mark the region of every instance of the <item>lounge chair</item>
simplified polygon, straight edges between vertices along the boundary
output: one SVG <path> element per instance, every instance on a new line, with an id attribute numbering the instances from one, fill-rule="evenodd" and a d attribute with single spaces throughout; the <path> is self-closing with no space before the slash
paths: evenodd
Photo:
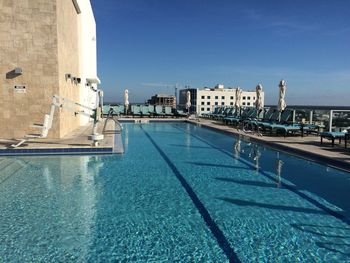
<path id="1" fill-rule="evenodd" d="M 232 116 L 226 117 L 224 118 L 224 122 L 227 124 L 237 125 L 241 122 L 252 116 L 256 111 L 256 109 L 254 108 L 244 108 L 240 115 L 238 115 L 238 111 L 236 116 Z"/>
<path id="2" fill-rule="evenodd" d="M 153 105 L 148 105 L 149 111 L 151 116 L 154 116 L 156 114 L 155 110 L 155 106 Z"/>
<path id="3" fill-rule="evenodd" d="M 173 118 L 174 114 L 173 112 L 172 114 L 172 107 L 168 106 L 165 106 L 165 115 L 168 116 L 172 116 Z"/>
<path id="4" fill-rule="evenodd" d="M 225 117 L 230 116 L 232 116 L 232 112 L 234 109 L 234 107 L 226 107 L 222 114 L 216 114 L 214 118 L 217 120 L 221 120 Z"/>
<path id="5" fill-rule="evenodd" d="M 141 116 L 144 117 L 144 116 L 149 117 L 150 115 L 149 109 L 148 105 L 141 105 L 140 108 Z"/>
<path id="6" fill-rule="evenodd" d="M 178 117 L 188 117 L 188 113 L 186 113 L 182 110 L 177 110 L 176 108 L 175 112 L 175 116 Z"/>
<path id="7" fill-rule="evenodd" d="M 321 145 L 323 144 L 323 140 L 324 138 L 328 139 L 332 141 L 332 147 L 334 147 L 334 143 L 335 139 L 339 139 L 339 144 L 340 144 L 342 139 L 344 139 L 345 143 L 345 149 L 347 146 L 347 141 L 349 133 L 347 132 L 322 132 L 318 134 L 320 135 L 320 141 Z"/>
<path id="8" fill-rule="evenodd" d="M 118 109 L 119 107 L 119 114 L 117 115 L 125 114 L 125 106 L 123 105 L 119 105 Z"/>
<path id="9" fill-rule="evenodd" d="M 214 111 L 209 113 L 205 113 L 201 115 L 201 116 L 205 118 L 209 118 L 213 115 L 218 114 L 221 109 L 221 107 L 217 107 L 213 109 L 215 110 Z"/>
<path id="10" fill-rule="evenodd" d="M 289 120 L 292 115 L 292 111 L 290 110 L 285 110 L 281 113 L 280 114 L 277 110 L 273 115 L 273 119 L 269 122 L 266 122 L 261 124 L 264 130 L 268 129 L 270 132 L 271 135 L 274 130 L 276 131 L 281 130 L 287 131 L 286 130 L 285 128 L 288 126 L 294 126 L 292 125 L 287 125 Z M 296 128 L 293 129 L 300 130 L 300 126 Z"/>
<path id="11" fill-rule="evenodd" d="M 165 116 L 165 113 L 163 111 L 163 106 L 159 105 L 157 105 L 156 104 L 155 109 L 156 116 L 163 117 Z"/>
<path id="12" fill-rule="evenodd" d="M 111 106 L 109 105 L 103 105 L 103 115 L 107 115 L 109 112 Z"/>
<path id="13" fill-rule="evenodd" d="M 140 107 L 139 105 L 132 105 L 131 107 L 131 111 L 133 116 L 141 116 L 141 112 Z"/>

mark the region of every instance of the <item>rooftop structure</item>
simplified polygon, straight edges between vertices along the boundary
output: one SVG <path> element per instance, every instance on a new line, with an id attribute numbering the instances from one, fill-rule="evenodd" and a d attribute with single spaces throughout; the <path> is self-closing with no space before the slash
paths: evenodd
<path id="1" fill-rule="evenodd" d="M 236 99 L 236 88 L 225 88 L 223 84 L 218 84 L 213 88 L 191 89 L 186 89 L 180 90 L 180 102 L 179 104 L 182 108 L 186 102 L 186 92 L 189 90 L 191 93 L 191 102 L 193 110 L 191 111 L 196 111 L 198 115 L 202 115 L 204 113 L 208 113 L 212 111 L 215 107 L 222 106 L 234 106 Z M 243 91 L 241 99 L 241 107 L 253 107 L 256 99 L 256 91 Z M 264 91 L 262 94 L 262 100 L 264 104 Z"/>
<path id="2" fill-rule="evenodd" d="M 90 0 L 62 0 L 44 1 L 34 0 L 29 3 L 21 1 L 3 1 L 0 5 L 0 16 L 2 20 L 0 30 L 0 55 L 1 59 L 0 70 L 3 74 L 0 78 L 0 90 L 2 95 L 0 99 L 0 122 L 4 124 L 0 126 L 0 138 L 20 138 L 29 133 L 37 131 L 30 126 L 34 123 L 43 123 L 44 115 L 49 112 L 53 95 L 58 95 L 93 108 L 96 102 L 96 90 L 99 83 L 96 66 L 96 27 Z M 79 126 L 87 123 L 89 119 L 66 111 L 57 111 L 48 137 L 61 138 Z"/>
<path id="3" fill-rule="evenodd" d="M 170 106 L 174 108 L 176 107 L 176 98 L 174 95 L 162 94 L 156 94 L 150 98 L 148 101 L 149 104 L 155 105 Z"/>

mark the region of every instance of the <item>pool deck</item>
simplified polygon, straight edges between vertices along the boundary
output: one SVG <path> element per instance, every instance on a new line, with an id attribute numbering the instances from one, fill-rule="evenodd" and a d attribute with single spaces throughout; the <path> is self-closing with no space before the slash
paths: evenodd
<path id="1" fill-rule="evenodd" d="M 55 154 L 99 154 L 120 153 L 121 150 L 119 146 L 115 144 L 115 133 L 113 132 L 115 129 L 115 123 L 112 121 L 108 121 L 104 133 L 103 131 L 104 122 L 100 123 L 98 129 L 98 133 L 103 133 L 104 135 L 104 139 L 100 141 L 98 146 L 92 146 L 92 141 L 87 139 L 92 132 L 92 123 L 90 123 L 77 129 L 60 139 L 43 138 L 41 139 L 30 139 L 20 146 L 15 148 L 10 147 L 17 141 L 11 140 L 0 139 L 0 156 L 19 155 Z"/>
<path id="2" fill-rule="evenodd" d="M 330 141 L 324 140 L 323 145 L 320 144 L 320 137 L 316 135 L 310 135 L 302 137 L 300 136 L 289 136 L 285 137 L 281 136 L 258 136 L 257 134 L 245 133 L 244 131 L 222 124 L 222 122 L 208 119 L 198 118 L 187 121 L 196 124 L 215 129 L 240 137 L 245 140 L 248 140 L 264 144 L 272 148 L 298 156 L 307 159 L 328 165 L 329 166 L 344 170 L 350 172 L 350 148 L 344 148 L 344 145 L 336 145 L 332 148 Z"/>

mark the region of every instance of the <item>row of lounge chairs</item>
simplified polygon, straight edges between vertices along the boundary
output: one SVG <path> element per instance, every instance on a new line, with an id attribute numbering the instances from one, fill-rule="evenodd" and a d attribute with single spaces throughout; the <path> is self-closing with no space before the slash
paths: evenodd
<path id="1" fill-rule="evenodd" d="M 204 115 L 202 117 L 218 120 L 222 120 L 224 124 L 234 126 L 238 128 L 248 129 L 251 131 L 256 131 L 260 134 L 263 133 L 272 135 L 273 133 L 278 134 L 282 134 L 285 136 L 298 133 L 302 135 L 314 132 L 318 134 L 319 128 L 317 125 L 296 123 L 293 122 L 293 110 L 289 110 L 287 109 L 282 112 L 277 111 L 277 109 L 270 108 L 259 110 L 255 108 L 245 108 L 238 111 L 233 107 L 222 107 L 220 108 L 216 108 L 212 113 Z"/>
<path id="2" fill-rule="evenodd" d="M 346 148 L 347 147 L 347 143 L 350 138 L 350 130 L 335 132 L 337 131 L 329 132 L 320 132 L 320 126 L 313 124 L 297 123 L 293 121 L 293 110 L 287 109 L 281 112 L 277 111 L 276 109 L 270 108 L 264 109 L 259 111 L 254 108 L 244 108 L 239 112 L 233 107 L 218 107 L 211 113 L 202 115 L 202 117 L 217 120 L 221 120 L 224 124 L 250 131 L 255 131 L 260 134 L 282 134 L 285 136 L 292 134 L 299 134 L 302 136 L 305 134 L 309 134 L 313 133 L 320 136 L 321 145 L 324 139 L 331 140 L 331 144 L 333 148 L 337 139 L 340 145 L 343 140 Z"/>
<path id="3" fill-rule="evenodd" d="M 189 115 L 180 110 L 175 110 L 171 107 L 169 106 L 155 105 L 132 105 L 126 110 L 125 106 L 123 105 L 109 106 L 111 105 L 104 105 L 103 110 L 103 114 L 107 115 L 110 110 L 112 109 L 113 111 L 112 115 L 130 115 L 134 117 L 186 117 Z"/>

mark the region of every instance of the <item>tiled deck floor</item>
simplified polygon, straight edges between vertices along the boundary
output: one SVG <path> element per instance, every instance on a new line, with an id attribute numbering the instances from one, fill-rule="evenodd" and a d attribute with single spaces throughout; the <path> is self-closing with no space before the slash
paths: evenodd
<path id="1" fill-rule="evenodd" d="M 33 139 L 29 140 L 22 145 L 15 149 L 41 149 L 64 148 L 91 148 L 92 144 L 92 141 L 88 140 L 88 135 L 92 134 L 92 123 L 89 123 L 88 125 L 80 127 L 61 139 L 52 139 L 48 138 L 38 139 Z M 104 139 L 100 143 L 99 147 L 114 147 L 114 134 L 108 132 L 104 135 Z M 14 141 L 0 139 L 0 149 L 8 149 L 10 145 L 14 143 Z M 106 128 L 107 131 L 114 130 L 115 126 L 114 121 L 108 121 Z M 102 134 L 103 124 L 104 123 L 100 123 L 98 128 L 98 132 Z"/>

